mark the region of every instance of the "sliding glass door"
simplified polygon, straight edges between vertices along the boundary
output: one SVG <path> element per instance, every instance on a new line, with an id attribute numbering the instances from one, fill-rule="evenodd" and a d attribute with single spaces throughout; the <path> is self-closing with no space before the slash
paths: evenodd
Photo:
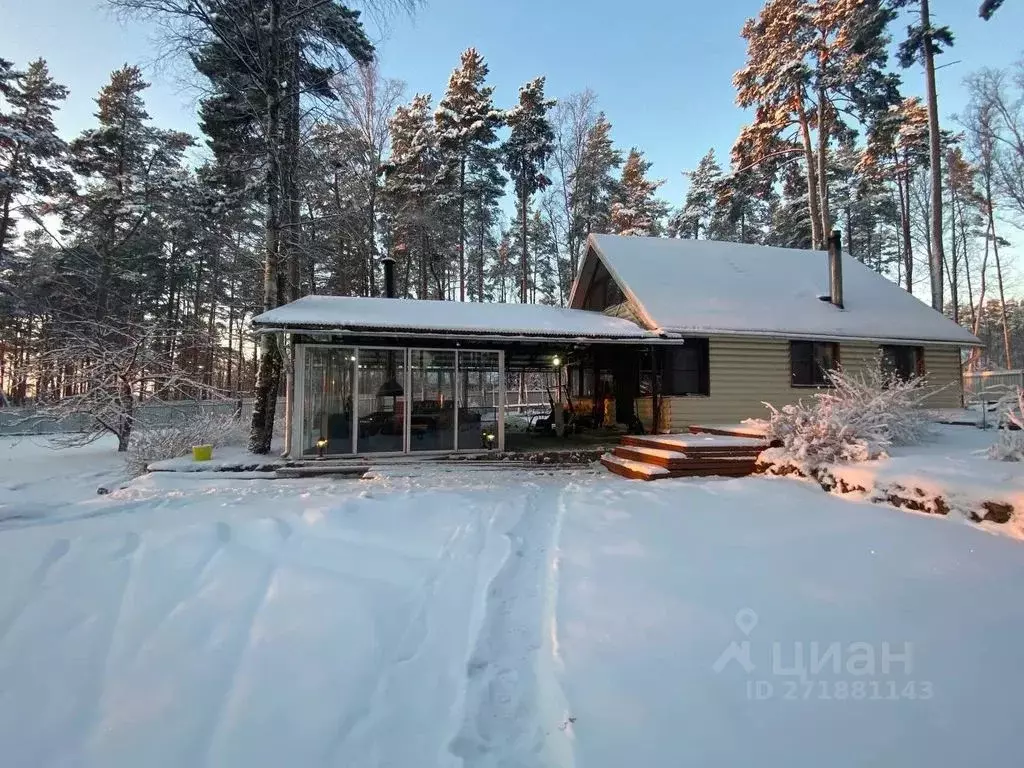
<path id="1" fill-rule="evenodd" d="M 503 431 L 500 423 L 503 404 L 501 352 L 480 351 L 302 345 L 296 394 L 301 398 L 293 440 L 299 442 L 297 453 L 304 456 L 494 449 L 501 445 Z"/>
<path id="2" fill-rule="evenodd" d="M 500 393 L 499 352 L 459 351 L 458 356 L 458 450 L 490 448 L 498 448 L 498 421 L 500 405 Z"/>
<path id="3" fill-rule="evenodd" d="M 355 348 L 308 346 L 305 352 L 304 382 L 300 454 L 307 456 L 314 456 L 320 454 L 352 454 L 352 433 Z"/>
<path id="4" fill-rule="evenodd" d="M 455 365 L 456 353 L 452 350 L 433 350 L 411 349 L 411 394 L 410 451 L 455 450 Z"/>
<path id="5" fill-rule="evenodd" d="M 358 422 L 357 453 L 400 452 L 404 450 L 406 400 L 405 393 L 405 348 L 376 349 L 360 348 L 358 352 Z"/>

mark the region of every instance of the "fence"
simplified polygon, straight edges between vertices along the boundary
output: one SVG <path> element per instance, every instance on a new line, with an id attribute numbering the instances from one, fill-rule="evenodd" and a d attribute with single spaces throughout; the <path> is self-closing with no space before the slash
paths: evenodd
<path id="1" fill-rule="evenodd" d="M 993 402 L 1018 388 L 1024 387 L 1024 370 L 1011 370 L 1007 371 L 992 371 L 972 373 L 964 373 L 963 381 L 965 401 L 969 403 L 988 402 Z"/>
<path id="2" fill-rule="evenodd" d="M 45 410 L 30 406 L 0 409 L 0 435 L 37 435 L 84 432 L 91 428 L 91 418 L 81 413 L 58 421 L 46 415 Z M 171 427 L 199 413 L 209 413 L 229 415 L 239 411 L 239 400 L 166 401 L 141 404 L 136 413 L 136 427 L 144 429 Z M 254 399 L 241 399 L 241 421 L 247 424 L 251 419 Z M 284 399 L 279 399 L 277 406 L 277 424 L 283 423 Z"/>

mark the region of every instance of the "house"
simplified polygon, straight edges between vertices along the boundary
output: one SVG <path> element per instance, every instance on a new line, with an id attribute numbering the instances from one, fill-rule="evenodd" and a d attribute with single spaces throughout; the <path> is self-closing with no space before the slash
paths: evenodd
<path id="1" fill-rule="evenodd" d="M 661 350 L 661 429 L 682 432 L 691 424 L 728 423 L 764 414 L 764 401 L 777 406 L 794 402 L 827 383 L 822 371 L 837 365 L 854 372 L 881 363 L 903 375 L 926 375 L 933 392 L 928 402 L 938 408 L 962 406 L 961 348 L 981 345 L 974 335 L 857 260 L 837 253 L 721 242 L 591 235 L 568 306 L 628 318 L 677 342 Z M 640 412 L 650 419 L 650 398 L 641 392 Z M 580 393 L 585 391 L 590 377 L 574 383 Z"/>
<path id="2" fill-rule="evenodd" d="M 973 335 L 835 247 L 827 253 L 717 242 L 591 235 L 567 307 L 514 304 L 466 303 L 395 298 L 393 260 L 384 258 L 386 298 L 310 296 L 266 312 L 252 320 L 259 333 L 276 333 L 288 355 L 287 453 L 292 456 L 453 452 L 512 447 L 505 434 L 506 390 L 517 372 L 556 371 L 561 398 L 592 425 L 641 421 L 648 430 L 682 431 L 692 423 L 732 422 L 764 414 L 764 401 L 779 405 L 796 401 L 826 384 L 823 371 L 838 365 L 854 370 L 882 363 L 903 375 L 927 374 L 935 407 L 961 405 L 961 349 L 981 343 Z"/>

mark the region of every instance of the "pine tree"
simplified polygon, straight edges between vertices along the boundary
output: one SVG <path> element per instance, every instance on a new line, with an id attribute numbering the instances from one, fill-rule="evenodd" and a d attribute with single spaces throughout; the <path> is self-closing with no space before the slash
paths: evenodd
<path id="1" fill-rule="evenodd" d="M 733 172 L 723 176 L 716 185 L 715 192 L 716 197 L 715 210 L 712 216 L 712 234 L 715 239 L 745 243 L 759 244 L 763 242 L 768 228 L 770 207 L 777 197 L 770 177 L 753 169 Z"/>
<path id="2" fill-rule="evenodd" d="M 489 70 L 483 58 L 473 47 L 462 52 L 460 65 L 452 72 L 445 95 L 440 102 L 435 115 L 435 126 L 440 150 L 443 154 L 444 173 L 451 177 L 457 203 L 459 228 L 458 247 L 459 301 L 465 301 L 467 285 L 466 266 L 466 239 L 467 171 L 472 156 L 477 177 L 491 176 L 488 166 L 496 165 L 496 159 L 485 150 L 497 141 L 495 130 L 501 123 L 502 113 L 494 108 L 492 98 L 493 88 L 483 85 Z"/>
<path id="3" fill-rule="evenodd" d="M 980 197 L 979 201 L 984 218 L 985 257 L 986 262 L 990 248 L 995 261 L 1005 365 L 1010 368 L 1011 352 L 1011 333 L 1008 315 L 1003 265 L 1000 247 L 1008 244 L 997 232 L 996 206 L 998 177 L 1014 166 L 1000 166 L 1000 152 L 1005 139 L 1001 123 L 1008 115 L 999 90 L 1001 79 L 994 72 L 983 72 L 968 80 L 971 97 L 964 119 L 969 156 L 977 171 Z M 979 303 L 983 302 L 985 286 L 983 281 Z M 986 279 L 983 265 L 982 280 Z M 1018 177 L 1021 169 L 1017 165 Z"/>
<path id="4" fill-rule="evenodd" d="M 611 226 L 611 202 L 618 189 L 618 180 L 613 173 L 623 165 L 622 153 L 614 147 L 610 134 L 612 125 L 601 112 L 593 127 L 588 131 L 577 186 L 580 237 L 579 242 L 584 242 L 591 232 L 600 233 L 609 231 Z"/>
<path id="5" fill-rule="evenodd" d="M 833 139 L 851 131 L 845 117 L 849 114 L 866 123 L 872 114 L 885 109 L 897 99 L 897 78 L 885 71 L 888 38 L 885 31 L 893 13 L 885 0 L 768 0 L 757 18 L 746 21 L 742 34 L 748 43 L 746 66 L 734 75 L 734 84 L 738 90 L 737 103 L 755 110 L 754 122 L 743 130 L 733 149 L 734 163 L 741 170 L 765 163 L 777 167 L 781 158 L 802 153 L 806 177 L 812 243 L 822 249 L 831 226 L 828 189 L 828 153 Z"/>
<path id="6" fill-rule="evenodd" d="M 302 99 L 334 97 L 333 83 L 346 58 L 365 64 L 373 59 L 374 50 L 355 11 L 333 0 L 136 0 L 110 0 L 116 6 L 160 20 L 170 40 L 183 47 L 213 84 L 217 101 L 204 116 L 204 121 L 219 121 L 216 131 L 223 151 L 236 152 L 225 144 L 233 137 L 255 142 L 264 172 L 265 220 L 263 305 L 266 310 L 300 294 L 300 260 L 299 255 L 301 204 L 298 193 Z M 259 363 L 249 448 L 257 453 L 269 453 L 283 364 L 276 344 L 268 334 L 260 337 Z"/>
<path id="7" fill-rule="evenodd" d="M 657 189 L 665 182 L 649 180 L 646 175 L 652 163 L 645 160 L 643 154 L 639 149 L 632 148 L 624 165 L 622 175 L 616 196 L 611 206 L 610 219 L 612 233 L 630 236 L 661 236 L 663 228 L 662 220 L 667 213 L 667 206 L 655 196 Z"/>
<path id="8" fill-rule="evenodd" d="M 15 212 L 25 194 L 49 196 L 70 184 L 70 178 L 63 166 L 67 146 L 58 136 L 52 117 L 68 94 L 68 89 L 53 80 L 43 59 L 31 63 L 24 73 L 16 73 L 8 62 L 0 60 L 0 94 L 10 111 L 0 112 L 0 270 L 16 228 Z"/>
<path id="9" fill-rule="evenodd" d="M 418 298 L 426 298 L 432 294 L 439 299 L 445 298 L 445 284 L 437 252 L 437 244 L 440 196 L 438 184 L 441 173 L 440 153 L 431 113 L 430 94 L 416 94 L 410 104 L 398 107 L 390 121 L 391 154 L 384 166 L 386 178 L 385 191 L 393 210 L 394 239 L 401 247 L 400 251 L 409 262 L 405 268 L 410 273 L 414 262 L 418 268 Z"/>
<path id="10" fill-rule="evenodd" d="M 597 96 L 589 89 L 560 99 L 553 112 L 553 123 L 556 144 L 553 161 L 556 178 L 556 193 L 544 207 L 560 254 L 562 293 L 566 295 L 577 273 L 583 244 L 591 231 L 606 231 L 610 197 L 616 183 L 614 172 L 622 163 L 621 153 L 614 149 L 610 136 L 611 127 L 603 112 L 596 110 Z"/>
<path id="11" fill-rule="evenodd" d="M 979 8 L 979 16 L 988 21 L 992 16 L 1003 4 L 1003 0 L 983 0 Z"/>
<path id="12" fill-rule="evenodd" d="M 899 46 L 899 62 L 905 69 L 921 62 L 925 71 L 929 134 L 930 199 L 931 231 L 937 235 L 932 237 L 929 255 L 929 266 L 932 307 L 940 311 L 944 310 L 943 291 L 943 273 L 945 258 L 942 234 L 943 228 L 942 197 L 942 140 L 939 123 L 937 91 L 935 73 L 935 57 L 953 45 L 953 35 L 947 26 L 936 27 L 932 24 L 929 0 L 892 0 L 896 8 L 916 6 L 919 12 L 919 22 L 908 26 L 906 39 Z"/>
<path id="13" fill-rule="evenodd" d="M 499 168 L 501 156 L 496 148 L 479 146 L 471 151 L 467 166 L 467 198 L 466 231 L 472 240 L 467 261 L 470 270 L 476 277 L 468 286 L 467 292 L 471 300 L 486 301 L 486 280 L 488 255 L 493 253 L 497 243 L 492 230 L 501 218 L 500 204 L 503 196 L 506 181 Z"/>
<path id="14" fill-rule="evenodd" d="M 70 146 L 71 169 L 82 179 L 83 190 L 67 197 L 60 208 L 67 225 L 71 225 L 76 233 L 78 247 L 86 249 L 95 256 L 95 287 L 89 299 L 94 317 L 102 318 L 128 311 L 132 292 L 138 288 L 134 278 L 152 251 L 152 239 L 161 237 L 155 230 L 158 216 L 164 206 L 174 203 L 186 176 L 182 163 L 184 152 L 194 141 L 187 134 L 159 129 L 150 125 L 142 94 L 150 85 L 143 80 L 140 68 L 127 65 L 112 73 L 110 81 L 96 98 L 98 127 L 83 132 Z"/>
<path id="15" fill-rule="evenodd" d="M 796 162 L 785 167 L 782 178 L 781 196 L 773 200 L 769 213 L 770 225 L 765 244 L 782 247 L 807 249 L 813 247 L 811 239 L 810 207 L 807 202 L 808 190 L 801 177 L 806 178 L 806 173 Z"/>
<path id="16" fill-rule="evenodd" d="M 858 172 L 865 175 L 868 181 L 881 181 L 895 184 L 895 192 L 899 221 L 898 253 L 905 289 L 910 293 L 913 288 L 914 259 L 912 235 L 912 207 L 911 192 L 913 181 L 920 172 L 928 167 L 928 121 L 926 109 L 918 98 L 908 98 L 878 116 L 869 129 L 868 139 L 858 166 Z"/>
<path id="17" fill-rule="evenodd" d="M 560 305 L 557 271 L 557 252 L 549 220 L 542 216 L 539 210 L 535 210 L 529 218 L 529 226 L 528 233 L 530 248 L 534 256 L 530 300 L 535 303 L 550 305 Z"/>
<path id="18" fill-rule="evenodd" d="M 668 228 L 668 236 L 698 239 L 703 230 L 705 239 L 709 238 L 713 221 L 718 207 L 718 188 L 721 182 L 722 171 L 714 155 L 714 150 L 710 149 L 698 164 L 697 168 L 687 174 L 690 183 L 683 206 L 670 220 Z"/>
<path id="19" fill-rule="evenodd" d="M 530 278 L 528 248 L 528 226 L 527 215 L 531 196 L 550 185 L 550 179 L 542 172 L 554 149 L 554 133 L 547 114 L 555 102 L 544 97 L 544 78 L 540 77 L 525 84 L 519 90 L 519 103 L 506 113 L 505 121 L 511 130 L 510 135 L 502 146 L 504 168 L 512 179 L 517 197 L 520 220 L 521 270 L 520 302 L 527 303 Z"/>

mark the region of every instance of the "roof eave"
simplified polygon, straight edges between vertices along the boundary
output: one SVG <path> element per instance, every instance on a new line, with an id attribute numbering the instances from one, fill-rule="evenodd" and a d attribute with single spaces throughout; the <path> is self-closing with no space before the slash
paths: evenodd
<path id="1" fill-rule="evenodd" d="M 656 329 L 661 327 L 638 297 L 608 261 L 598 244 L 596 235 L 590 234 L 587 241 L 588 253 L 592 249 L 595 255 L 601 262 L 624 294 L 633 304 L 640 315 L 640 319 L 644 321 L 648 328 Z"/>
<path id="2" fill-rule="evenodd" d="M 851 334 L 821 333 L 811 333 L 804 331 L 704 328 L 681 328 L 669 327 L 662 330 L 669 333 L 693 336 L 738 336 L 785 339 L 847 342 L 856 341 L 913 345 L 938 345 L 968 347 L 985 347 L 984 343 L 975 337 L 972 342 L 965 339 L 897 337 L 891 336 L 870 336 Z"/>
<path id="3" fill-rule="evenodd" d="M 436 339 L 440 338 L 476 341 L 543 341 L 573 343 L 649 343 L 664 341 L 661 337 L 653 333 L 633 336 L 619 335 L 553 334 L 543 334 L 532 332 L 458 331 L 439 329 L 401 329 L 346 327 L 329 324 L 258 323 L 253 320 L 253 325 L 257 326 L 256 333 L 325 333 L 342 336 L 346 335 L 384 338 L 393 337 Z"/>

